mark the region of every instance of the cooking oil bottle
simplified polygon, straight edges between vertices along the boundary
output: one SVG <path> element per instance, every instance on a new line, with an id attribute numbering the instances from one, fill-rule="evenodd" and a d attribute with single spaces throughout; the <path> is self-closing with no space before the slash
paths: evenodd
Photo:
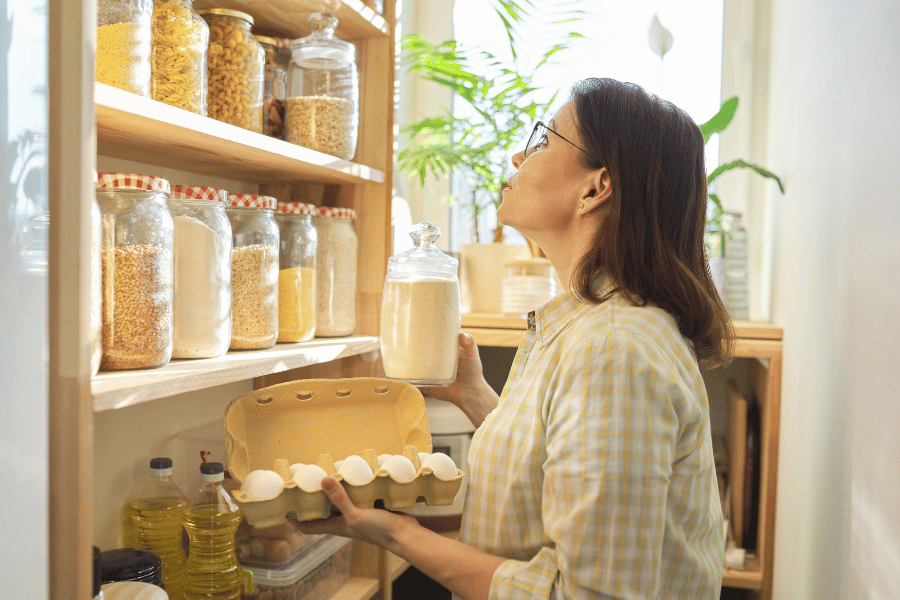
<path id="1" fill-rule="evenodd" d="M 139 549 L 150 551 L 162 560 L 162 582 L 170 598 L 181 599 L 183 592 L 183 577 L 185 565 L 185 556 L 182 546 L 182 533 L 184 517 L 188 502 L 186 497 L 171 479 L 173 461 L 169 458 L 155 458 L 150 461 L 150 478 L 135 500 L 129 503 L 129 511 L 136 530 Z"/>
<path id="2" fill-rule="evenodd" d="M 235 536 L 241 517 L 241 512 L 221 483 L 225 477 L 222 463 L 212 462 L 201 465 L 202 486 L 194 495 L 185 514 L 184 522 L 189 538 L 189 552 L 185 574 L 184 600 L 239 600 L 241 588 L 241 570 L 235 552 Z"/>

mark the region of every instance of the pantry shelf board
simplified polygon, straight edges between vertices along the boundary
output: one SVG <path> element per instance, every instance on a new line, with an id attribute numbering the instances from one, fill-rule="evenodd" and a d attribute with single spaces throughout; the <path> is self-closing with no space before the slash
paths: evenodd
<path id="1" fill-rule="evenodd" d="M 722 586 L 727 587 L 754 590 L 762 590 L 762 573 L 758 568 L 757 564 L 755 569 L 741 571 L 732 569 L 724 568 Z"/>
<path id="2" fill-rule="evenodd" d="M 387 573 L 388 579 L 392 582 L 402 575 L 410 566 L 410 563 L 404 559 L 392 553 L 388 552 L 386 556 L 387 560 Z"/>
<path id="3" fill-rule="evenodd" d="M 325 183 L 384 183 L 384 172 L 256 133 L 97 82 L 94 87 L 98 153 L 104 156 L 127 159 L 169 168 L 183 169 L 190 164 L 190 171 L 260 183 L 310 181 Z"/>
<path id="4" fill-rule="evenodd" d="M 331 600 L 368 600 L 374 597 L 380 588 L 379 579 L 351 576 L 346 584 L 331 597 Z"/>
<path id="5" fill-rule="evenodd" d="M 378 337 L 358 336 L 345 338 L 320 338 L 308 342 L 279 344 L 270 349 L 250 351 L 232 351 L 221 357 L 208 359 L 174 360 L 162 367 L 156 369 L 102 372 L 93 378 L 91 383 L 94 413 L 117 409 L 165 397 L 259 377 L 292 369 L 329 362 L 346 357 L 380 352 L 380 343 Z"/>
<path id="6" fill-rule="evenodd" d="M 224 8 L 238 10 L 248 13 L 254 18 L 253 32 L 294 39 L 308 35 L 311 31 L 308 22 L 309 14 L 323 10 L 324 3 L 320 0 L 270 0 L 263 2 L 256 0 L 197 0 L 194 5 L 195 9 L 206 8 Z M 388 35 L 388 25 L 383 17 L 359 0 L 338 0 L 329 3 L 329 11 L 338 18 L 337 36 L 343 39 L 354 39 L 384 37 Z"/>

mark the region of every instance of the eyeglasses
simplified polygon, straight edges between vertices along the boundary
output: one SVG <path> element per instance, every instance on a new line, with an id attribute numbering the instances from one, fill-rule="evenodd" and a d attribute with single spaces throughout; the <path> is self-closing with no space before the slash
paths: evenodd
<path id="1" fill-rule="evenodd" d="M 594 155 L 563 136 L 554 130 L 550 128 L 542 121 L 537 121 L 528 140 L 524 153 L 524 158 L 530 155 L 534 149 L 547 143 L 547 132 L 549 131 L 568 143 L 600 162 Z"/>

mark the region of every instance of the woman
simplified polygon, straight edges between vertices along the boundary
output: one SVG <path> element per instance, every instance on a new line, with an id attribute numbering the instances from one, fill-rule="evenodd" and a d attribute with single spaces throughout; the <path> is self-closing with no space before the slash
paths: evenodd
<path id="1" fill-rule="evenodd" d="M 351 536 L 389 549 L 462 598 L 719 598 L 724 550 L 724 533 L 713 460 L 707 398 L 697 363 L 712 365 L 727 361 L 732 337 L 730 322 L 708 274 L 703 246 L 707 194 L 702 134 L 685 112 L 633 85 L 606 79 L 587 79 L 574 85 L 569 100 L 547 125 L 538 122 L 525 148 L 511 158 L 516 170 L 504 190 L 497 218 L 535 241 L 553 264 L 567 291 L 535 310 L 500 399 L 486 384 L 472 337 L 461 334 L 458 376 L 449 387 L 424 391 L 458 405 L 478 428 L 472 439 L 467 499 L 458 543 L 422 528 L 409 516 L 353 506 L 337 482 L 327 477 L 322 486 L 343 516 L 301 525 L 304 532 Z"/>

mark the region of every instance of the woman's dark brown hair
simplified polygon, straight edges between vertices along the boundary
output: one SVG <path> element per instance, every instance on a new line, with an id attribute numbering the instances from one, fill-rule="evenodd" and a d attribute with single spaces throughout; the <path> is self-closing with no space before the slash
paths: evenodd
<path id="1" fill-rule="evenodd" d="M 572 276 L 572 290 L 589 303 L 602 303 L 612 294 L 599 297 L 591 286 L 597 274 L 605 268 L 616 290 L 640 305 L 650 302 L 674 315 L 683 336 L 692 341 L 699 363 L 706 368 L 723 364 L 730 359 L 734 335 L 731 321 L 710 277 L 704 248 L 707 196 L 703 137 L 696 123 L 681 109 L 643 90 L 640 86 L 609 79 L 588 78 L 573 85 L 570 98 L 576 110 L 578 130 L 585 152 L 579 153 L 588 169 L 607 167 L 613 194 L 600 206 L 603 218 L 592 248 L 577 264 Z"/>

